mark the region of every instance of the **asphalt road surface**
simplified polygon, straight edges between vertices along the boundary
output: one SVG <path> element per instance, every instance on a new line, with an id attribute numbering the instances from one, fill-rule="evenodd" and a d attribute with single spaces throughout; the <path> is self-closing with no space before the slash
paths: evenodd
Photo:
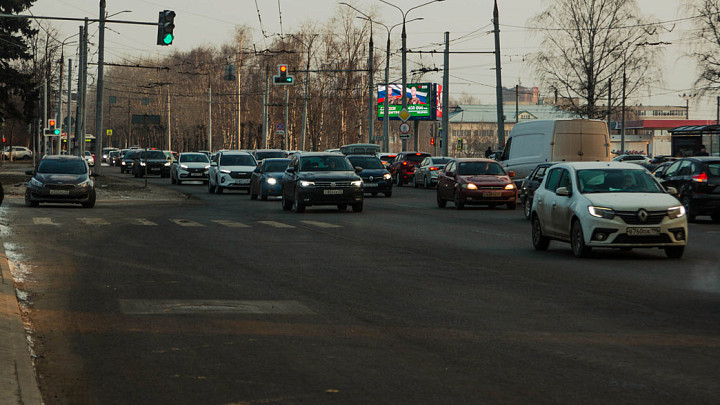
<path id="1" fill-rule="evenodd" d="M 390 403 L 394 404 L 623 403 L 718 403 L 720 386 L 720 225 L 707 222 L 690 225 L 689 245 L 682 260 L 669 260 L 661 250 L 596 251 L 591 259 L 574 259 L 568 245 L 554 242 L 546 253 L 532 250 L 529 224 L 520 210 L 436 207 L 434 190 L 395 188 L 392 198 L 367 197 L 363 213 L 340 212 L 330 207 L 310 207 L 303 215 L 282 211 L 280 201 L 252 201 L 243 191 L 211 196 L 203 184 L 171 186 L 169 179 L 151 178 L 150 184 L 160 184 L 194 195 L 183 202 L 99 202 L 94 209 L 55 206 L 23 207 L 21 199 L 5 199 L 8 224 L 3 241 L 11 259 L 28 319 L 40 387 L 46 404 L 127 404 Z"/>

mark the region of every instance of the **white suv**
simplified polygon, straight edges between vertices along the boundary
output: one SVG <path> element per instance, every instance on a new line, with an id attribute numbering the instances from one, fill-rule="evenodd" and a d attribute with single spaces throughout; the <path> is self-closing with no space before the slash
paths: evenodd
<path id="1" fill-rule="evenodd" d="M 232 150 L 228 151 L 220 151 L 213 155 L 208 174 L 208 193 L 222 193 L 224 189 L 241 189 L 250 192 L 250 180 L 253 172 L 257 166 L 256 161 L 252 154 L 243 151 Z"/>
<path id="2" fill-rule="evenodd" d="M 12 148 L 12 160 L 27 159 L 32 159 L 33 153 L 29 148 L 21 146 L 6 146 L 3 151 L 4 158 L 9 159 L 11 158 L 11 153 L 10 148 Z"/>
<path id="3" fill-rule="evenodd" d="M 532 222 L 532 241 L 536 250 L 547 250 L 551 240 L 570 242 L 574 256 L 587 257 L 593 247 L 630 249 L 635 248 L 662 248 L 669 258 L 681 258 L 688 236 L 687 218 L 685 208 L 672 194 L 676 191 L 672 189 L 665 190 L 649 172 L 636 164 L 616 162 L 574 162 L 553 165 L 548 171 L 533 198 L 531 218 Z"/>

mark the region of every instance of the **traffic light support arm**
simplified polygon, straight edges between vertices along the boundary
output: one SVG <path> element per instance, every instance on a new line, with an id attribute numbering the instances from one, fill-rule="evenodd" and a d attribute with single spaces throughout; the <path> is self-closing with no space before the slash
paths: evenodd
<path id="1" fill-rule="evenodd" d="M 41 19 L 55 20 L 70 21 L 80 21 L 84 22 L 85 18 L 58 17 L 42 16 L 24 15 L 6 14 L 0 14 L 0 18 L 18 18 Z M 134 25 L 145 25 L 158 26 L 160 25 L 156 22 L 128 21 L 129 20 L 113 20 L 107 19 L 103 21 L 106 23 L 133 24 Z M 92 22 L 99 22 L 101 19 L 87 19 L 87 21 Z"/>

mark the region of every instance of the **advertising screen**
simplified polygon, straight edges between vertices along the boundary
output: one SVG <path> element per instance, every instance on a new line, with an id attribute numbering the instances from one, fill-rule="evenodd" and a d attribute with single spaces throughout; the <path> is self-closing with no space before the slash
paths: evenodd
<path id="1" fill-rule="evenodd" d="M 410 114 L 409 120 L 434 120 L 436 111 L 435 86 L 431 83 L 420 83 L 418 84 L 408 84 L 405 93 L 407 100 L 407 109 Z M 378 89 L 377 105 L 378 111 L 378 120 L 384 119 L 384 106 L 385 96 L 389 99 L 388 115 L 391 120 L 400 120 L 398 115 L 402 108 L 401 89 L 402 86 L 398 84 L 390 84 L 386 92 L 385 84 L 379 84 Z"/>

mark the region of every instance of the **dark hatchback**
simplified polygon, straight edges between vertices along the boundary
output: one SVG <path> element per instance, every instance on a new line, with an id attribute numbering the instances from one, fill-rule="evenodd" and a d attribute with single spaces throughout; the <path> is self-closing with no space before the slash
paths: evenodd
<path id="1" fill-rule="evenodd" d="M 373 155 L 350 155 L 348 158 L 354 168 L 360 167 L 362 170 L 359 174 L 363 181 L 364 193 L 369 193 L 373 196 L 377 196 L 379 193 L 383 193 L 387 197 L 392 197 L 392 182 L 390 173 L 385 168 L 381 160 Z"/>
<path id="2" fill-rule="evenodd" d="M 720 157 L 712 157 L 708 156 L 702 157 L 696 156 L 677 160 L 660 175 L 655 174 L 665 188 L 674 187 L 677 191 L 677 196 L 685 208 L 689 222 L 693 222 L 697 216 L 710 215 L 714 222 L 720 222 Z"/>
<path id="3" fill-rule="evenodd" d="M 135 157 L 140 153 L 141 149 L 131 149 L 127 150 L 124 150 L 119 159 L 119 164 L 121 173 L 127 173 L 132 172 L 133 165 L 135 161 Z"/>
<path id="4" fill-rule="evenodd" d="M 391 164 L 388 169 L 392 176 L 397 186 L 401 186 L 404 184 L 409 182 L 414 175 L 415 167 L 419 165 L 425 158 L 431 156 L 429 153 L 421 152 L 399 152 L 394 160 Z"/>
<path id="5" fill-rule="evenodd" d="M 79 156 L 56 155 L 52 156 L 45 156 L 38 164 L 35 170 L 27 170 L 26 174 L 32 176 L 28 183 L 25 195 L 25 204 L 29 207 L 36 207 L 41 203 L 67 203 L 80 204 L 85 208 L 92 208 L 96 200 L 96 193 L 91 171 L 86 161 Z"/>
<path id="6" fill-rule="evenodd" d="M 294 155 L 281 180 L 282 193 L 282 206 L 284 210 L 293 210 L 297 212 L 303 212 L 307 206 L 320 205 L 336 205 L 340 211 L 345 210 L 350 204 L 355 212 L 361 212 L 363 208 L 363 181 L 351 164 L 347 157 L 339 153 L 317 152 L 307 152 Z"/>
<path id="7" fill-rule="evenodd" d="M 142 150 L 135 155 L 135 160 L 133 164 L 132 173 L 136 178 L 144 177 L 145 174 L 151 175 L 154 174 L 158 174 L 163 178 L 168 178 L 170 175 L 170 167 L 172 163 L 163 151 L 159 150 Z"/>
<path id="8" fill-rule="evenodd" d="M 252 174 L 250 180 L 250 195 L 251 199 L 256 200 L 259 195 L 262 200 L 267 200 L 269 196 L 279 196 L 281 193 L 281 179 L 290 162 L 290 159 L 280 158 L 264 158 L 259 164 Z"/>
<path id="9" fill-rule="evenodd" d="M 526 179 L 523 179 L 518 189 L 518 199 L 523 208 L 525 218 L 529 220 L 531 217 L 533 200 L 535 192 L 542 182 L 549 167 L 550 167 L 556 163 L 541 163 L 533 169 Z"/>

